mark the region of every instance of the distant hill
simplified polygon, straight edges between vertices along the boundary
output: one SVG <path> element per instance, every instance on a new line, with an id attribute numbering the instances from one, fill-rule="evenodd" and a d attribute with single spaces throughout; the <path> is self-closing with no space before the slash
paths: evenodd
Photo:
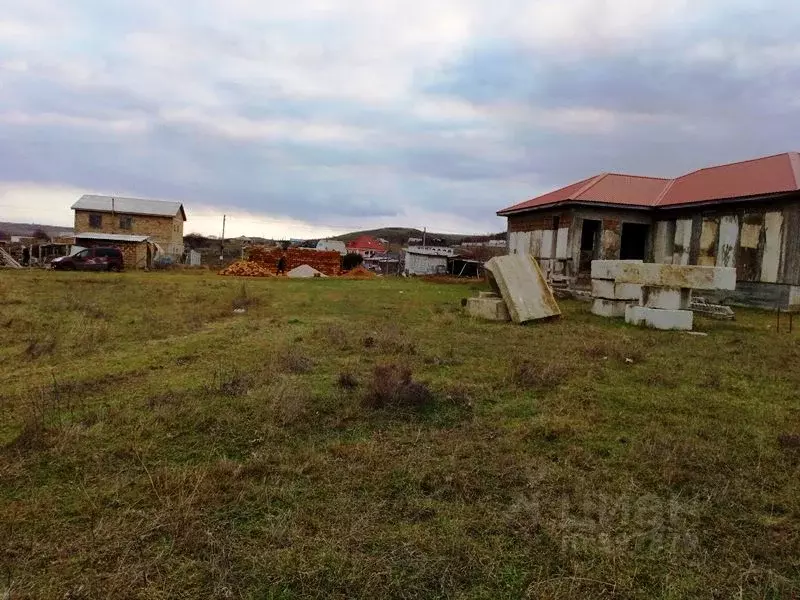
<path id="1" fill-rule="evenodd" d="M 44 230 L 50 237 L 73 235 L 73 229 L 69 227 L 54 226 L 31 223 L 22 223 L 0 222 L 0 232 L 8 236 L 32 236 L 38 230 Z"/>
<path id="2" fill-rule="evenodd" d="M 447 234 L 432 232 L 423 233 L 423 231 L 415 228 L 388 227 L 378 229 L 359 231 L 348 233 L 332 238 L 346 242 L 362 235 L 367 235 L 388 240 L 391 245 L 405 245 L 409 238 L 426 238 L 426 243 L 432 244 L 455 245 L 463 241 L 468 240 L 491 239 L 495 237 L 504 237 L 506 233 L 494 234 L 487 236 L 478 236 L 466 234 Z"/>

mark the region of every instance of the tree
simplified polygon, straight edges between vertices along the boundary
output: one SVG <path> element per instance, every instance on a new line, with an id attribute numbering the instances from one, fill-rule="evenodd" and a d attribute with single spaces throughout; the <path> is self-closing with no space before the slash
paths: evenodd
<path id="1" fill-rule="evenodd" d="M 46 241 L 50 241 L 50 235 L 46 231 L 41 228 L 37 228 L 33 233 L 32 237 L 37 240 Z"/>

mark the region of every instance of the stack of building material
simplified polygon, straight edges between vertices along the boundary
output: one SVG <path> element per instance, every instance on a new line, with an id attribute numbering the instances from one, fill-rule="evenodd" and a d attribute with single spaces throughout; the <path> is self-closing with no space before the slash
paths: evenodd
<path id="1" fill-rule="evenodd" d="M 250 261 L 238 261 L 219 271 L 219 274 L 225 276 L 259 277 L 269 277 L 273 276 L 272 272 L 261 264 Z"/>
<path id="2" fill-rule="evenodd" d="M 485 265 L 490 283 L 502 299 L 494 295 L 484 295 L 469 300 L 467 304 L 469 314 L 494 320 L 506 320 L 500 304 L 504 304 L 510 318 L 516 323 L 521 324 L 531 321 L 561 315 L 560 310 L 551 289 L 547 283 L 536 259 L 525 253 L 492 258 Z"/>
<path id="3" fill-rule="evenodd" d="M 596 315 L 611 318 L 624 318 L 626 309 L 629 304 L 639 304 L 641 299 L 642 287 L 636 284 L 617 283 L 612 276 L 612 272 L 607 267 L 606 263 L 618 263 L 622 262 L 637 263 L 642 263 L 642 260 L 620 261 L 609 261 L 597 260 L 592 262 L 592 271 L 591 290 L 593 302 L 591 312 Z"/>
<path id="4" fill-rule="evenodd" d="M 306 278 L 327 277 L 327 276 L 307 264 L 303 264 L 290 270 L 287 274 L 287 277 L 292 278 Z"/>
<path id="5" fill-rule="evenodd" d="M 284 269 L 288 271 L 305 264 L 328 276 L 337 276 L 341 271 L 341 255 L 334 251 L 320 251 L 309 248 L 291 248 L 284 250 L 279 247 L 254 246 L 248 250 L 248 260 L 261 264 L 273 273 L 277 272 L 277 265 L 282 256 L 285 262 Z"/>
<path id="6" fill-rule="evenodd" d="M 693 314 L 691 308 L 691 294 L 693 289 L 717 289 L 734 290 L 736 283 L 736 272 L 734 268 L 691 266 L 623 261 L 592 261 L 592 279 L 605 280 L 613 280 L 614 284 L 630 284 L 641 286 L 641 296 L 638 303 L 626 305 L 625 318 L 628 323 L 660 329 L 692 330 L 693 324 Z"/>

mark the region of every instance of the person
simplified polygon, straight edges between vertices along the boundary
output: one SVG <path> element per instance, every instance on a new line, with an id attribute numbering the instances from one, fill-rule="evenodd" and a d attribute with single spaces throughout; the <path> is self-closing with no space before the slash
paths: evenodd
<path id="1" fill-rule="evenodd" d="M 278 261 L 277 266 L 277 273 L 280 274 L 285 274 L 286 262 L 285 256 L 282 255 Z"/>
<path id="2" fill-rule="evenodd" d="M 22 253 L 22 264 L 25 266 L 29 266 L 30 262 L 31 255 L 30 250 L 28 247 L 24 247 Z"/>

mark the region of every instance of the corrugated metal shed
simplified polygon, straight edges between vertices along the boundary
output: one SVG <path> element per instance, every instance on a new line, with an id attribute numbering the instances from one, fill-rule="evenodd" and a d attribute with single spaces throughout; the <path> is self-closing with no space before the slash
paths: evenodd
<path id="1" fill-rule="evenodd" d="M 92 232 L 90 233 L 79 233 L 75 235 L 75 240 L 82 239 L 121 242 L 132 242 L 136 243 L 148 241 L 149 236 L 135 235 L 112 234 Z"/>
<path id="2" fill-rule="evenodd" d="M 185 222 L 186 216 L 182 203 L 177 202 L 152 200 L 112 196 L 92 195 L 86 194 L 70 207 L 74 210 L 83 210 L 109 212 L 113 211 L 121 213 L 173 217 L 180 212 Z"/>

